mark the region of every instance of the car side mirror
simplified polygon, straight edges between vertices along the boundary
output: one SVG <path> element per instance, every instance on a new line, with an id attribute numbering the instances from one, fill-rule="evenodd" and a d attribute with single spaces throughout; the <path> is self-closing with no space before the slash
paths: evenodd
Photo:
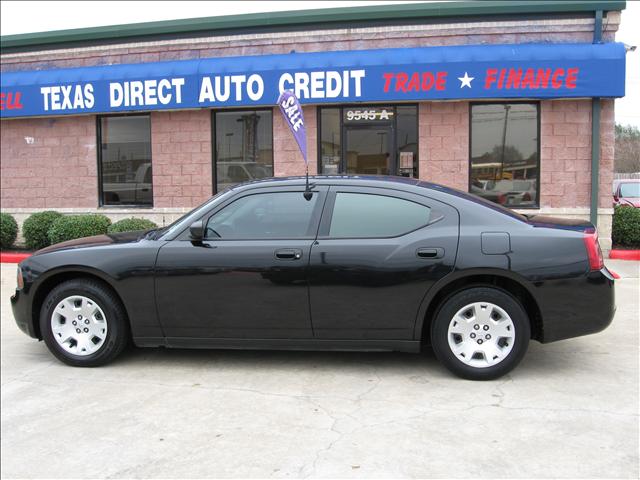
<path id="1" fill-rule="evenodd" d="M 199 220 L 192 223 L 190 227 L 190 240 L 200 242 L 204 239 L 204 226 L 202 220 Z"/>

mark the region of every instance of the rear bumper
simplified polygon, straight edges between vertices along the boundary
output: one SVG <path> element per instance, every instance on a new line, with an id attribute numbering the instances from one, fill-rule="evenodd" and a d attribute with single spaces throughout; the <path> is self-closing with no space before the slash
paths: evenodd
<path id="1" fill-rule="evenodd" d="M 557 279 L 545 282 L 540 288 L 540 304 L 543 322 L 542 343 L 546 343 L 600 332 L 611 324 L 616 311 L 615 296 L 615 284 L 613 276 L 606 267 L 599 271 L 590 272 L 582 277 L 575 279 Z"/>

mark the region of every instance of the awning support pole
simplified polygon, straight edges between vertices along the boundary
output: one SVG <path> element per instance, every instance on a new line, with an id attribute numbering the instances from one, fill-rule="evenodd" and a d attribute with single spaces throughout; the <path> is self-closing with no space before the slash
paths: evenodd
<path id="1" fill-rule="evenodd" d="M 590 216 L 590 220 L 593 225 L 597 227 L 599 190 L 599 174 L 600 152 L 600 115 L 601 107 L 600 98 L 592 98 L 592 130 L 591 134 L 592 138 L 591 167 L 591 193 Z"/>
<path id="2" fill-rule="evenodd" d="M 590 220 L 593 225 L 597 227 L 598 213 L 599 187 L 600 142 L 600 122 L 601 104 L 599 96 L 592 99 L 592 118 L 591 141 L 592 145 L 591 160 L 591 185 Z M 603 14 L 602 10 L 595 11 L 593 43 L 601 43 L 602 39 L 602 22 Z"/>

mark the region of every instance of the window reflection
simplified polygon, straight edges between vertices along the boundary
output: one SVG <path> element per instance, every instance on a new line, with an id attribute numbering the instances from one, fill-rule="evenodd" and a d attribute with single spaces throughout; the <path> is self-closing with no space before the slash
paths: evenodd
<path id="1" fill-rule="evenodd" d="M 398 175 L 417 178 L 418 176 L 418 128 L 417 107 L 413 106 L 400 106 L 396 108 L 397 114 L 397 138 L 398 160 Z"/>
<path id="2" fill-rule="evenodd" d="M 537 104 L 484 104 L 472 106 L 471 125 L 471 161 L 470 192 L 505 206 L 522 207 L 532 207 L 538 205 L 537 191 L 539 174 L 538 128 L 538 111 Z"/>
<path id="3" fill-rule="evenodd" d="M 273 176 L 273 149 L 272 110 L 252 111 L 242 110 L 244 111 L 231 111 L 215 112 L 216 178 L 218 192 L 239 183 Z"/>
<path id="4" fill-rule="evenodd" d="M 102 117 L 100 121 L 100 154 L 101 188 L 102 192 L 101 205 L 120 205 L 153 206 L 150 125 L 150 118 L 147 114 L 142 116 L 124 116 Z"/>
<path id="5" fill-rule="evenodd" d="M 341 145 L 341 116 L 339 108 L 324 108 L 320 110 L 321 126 L 321 173 L 328 175 L 335 175 L 340 173 Z"/>

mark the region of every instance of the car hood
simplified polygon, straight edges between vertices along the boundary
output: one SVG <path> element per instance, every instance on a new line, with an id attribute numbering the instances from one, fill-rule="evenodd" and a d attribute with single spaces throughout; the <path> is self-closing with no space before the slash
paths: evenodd
<path id="1" fill-rule="evenodd" d="M 48 253 L 64 250 L 104 246 L 116 244 L 132 243 L 139 241 L 146 232 L 144 231 L 136 231 L 132 232 L 127 232 L 111 234 L 107 234 L 81 238 L 58 243 L 44 248 L 34 253 L 34 255 L 38 255 Z"/>
<path id="2" fill-rule="evenodd" d="M 636 197 L 623 197 L 618 200 L 617 204 L 621 206 L 632 206 L 638 208 L 640 208 L 640 198 Z"/>

